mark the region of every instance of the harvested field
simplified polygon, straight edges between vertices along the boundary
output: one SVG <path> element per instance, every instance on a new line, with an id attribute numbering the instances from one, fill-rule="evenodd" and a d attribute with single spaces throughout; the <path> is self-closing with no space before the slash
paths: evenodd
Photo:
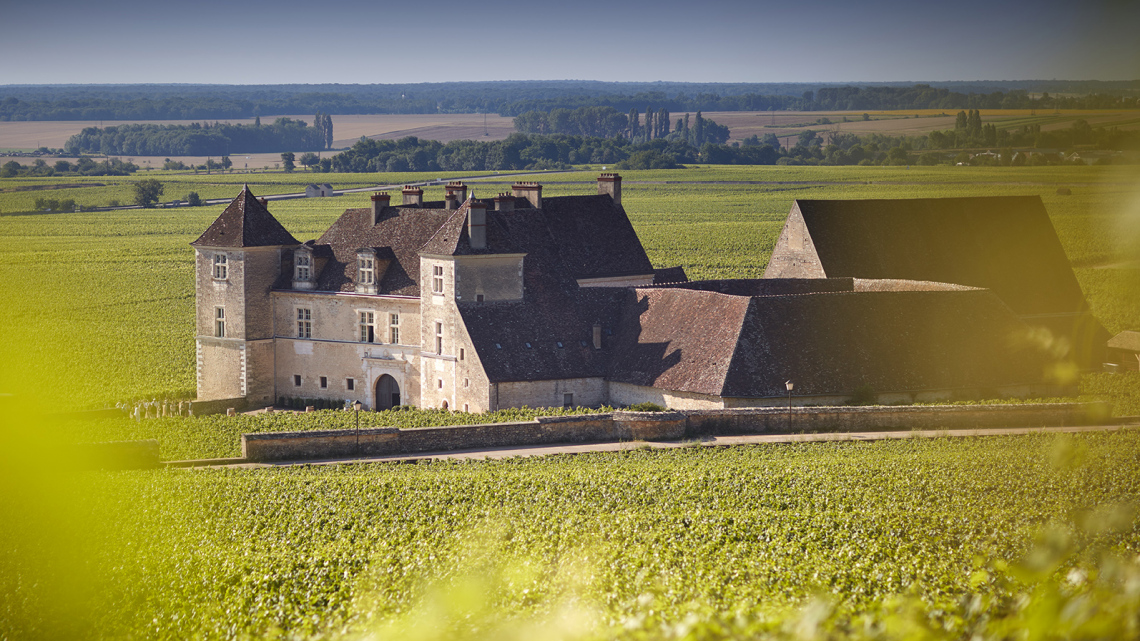
<path id="1" fill-rule="evenodd" d="M 334 115 L 334 148 L 348 147 L 361 137 L 397 139 L 408 135 L 445 142 L 460 139 L 502 140 L 514 132 L 513 119 L 489 113 L 486 118 L 488 136 L 484 136 L 484 114 L 394 114 L 371 115 Z M 0 149 L 34 149 L 39 147 L 62 148 L 68 138 L 87 127 L 113 126 L 127 124 L 191 124 L 202 120 L 177 120 L 101 121 L 0 121 Z M 254 119 L 234 119 L 215 121 L 236 124 L 252 124 Z M 313 114 L 284 116 L 312 123 Z M 267 116 L 262 120 L 270 122 L 280 116 Z"/>

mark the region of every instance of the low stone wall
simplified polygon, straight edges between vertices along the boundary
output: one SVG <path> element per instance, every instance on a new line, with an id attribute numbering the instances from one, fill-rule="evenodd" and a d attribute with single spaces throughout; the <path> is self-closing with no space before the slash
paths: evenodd
<path id="1" fill-rule="evenodd" d="M 225 413 L 229 408 L 233 408 L 239 412 L 243 411 L 248 408 L 249 404 L 248 400 L 242 396 L 237 398 L 202 401 L 195 400 L 190 402 L 190 408 L 194 416 L 200 416 L 214 414 Z"/>
<path id="2" fill-rule="evenodd" d="M 1111 415 L 1108 403 L 1065 404 L 865 407 L 817 407 L 765 408 L 639 412 L 551 417 L 541 417 L 532 421 L 412 429 L 404 430 L 389 427 L 350 430 L 259 433 L 242 435 L 242 457 L 251 461 L 270 461 L 393 455 L 440 451 L 551 444 L 640 440 L 676 440 L 688 436 L 833 431 L 843 432 L 885 430 L 1071 426 L 1102 423 Z"/>
<path id="3" fill-rule="evenodd" d="M 813 432 L 848 432 L 886 430 L 995 428 L 1006 427 L 1049 427 L 1098 424 L 1104 422 L 1111 414 L 1111 405 L 1107 403 L 1042 403 L 1038 404 L 911 406 L 846 406 L 775 408 L 753 408 L 685 411 L 688 418 L 686 436 Z"/>

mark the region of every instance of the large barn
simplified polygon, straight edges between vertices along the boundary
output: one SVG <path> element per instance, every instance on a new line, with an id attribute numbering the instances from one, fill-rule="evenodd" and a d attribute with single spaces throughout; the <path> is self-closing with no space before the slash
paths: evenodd
<path id="1" fill-rule="evenodd" d="M 372 208 L 348 209 L 320 238 L 302 243 L 293 237 L 246 187 L 196 242 L 198 395 L 201 400 L 242 399 L 255 406 L 291 398 L 357 401 L 377 410 L 404 404 L 479 412 L 517 406 L 627 405 L 649 401 L 676 408 L 744 407 L 788 403 L 787 381 L 794 382 L 793 403 L 842 404 L 858 390 L 887 403 L 983 396 L 1054 394 L 1064 390 L 1049 375 L 1061 354 L 1044 348 L 1031 321 L 1058 313 L 1087 315 L 1080 292 L 1051 228 L 1028 238 L 1009 258 L 988 258 L 983 268 L 1021 270 L 1021 263 L 1040 249 L 1051 256 L 1048 266 L 1058 289 L 1029 296 L 1021 285 L 1006 291 L 1004 277 L 987 280 L 941 266 L 955 264 L 953 257 L 929 254 L 939 268 L 924 268 L 916 247 L 879 243 L 874 251 L 900 251 L 911 270 L 834 268 L 829 244 L 870 242 L 858 223 L 831 235 L 807 222 L 828 204 L 797 202 L 768 269 L 776 278 L 689 282 L 681 269 L 652 266 L 622 206 L 620 175 L 601 174 L 596 195 L 544 197 L 539 183 L 520 183 L 493 198 L 475 198 L 462 183 L 447 183 L 441 201 L 425 202 L 421 187 L 405 187 L 398 205 L 384 192 L 372 195 Z M 998 250 L 981 228 L 974 247 L 962 231 L 963 263 Z M 987 212 L 999 210 L 1000 199 L 968 199 Z M 897 201 L 864 201 L 870 216 Z M 959 211 L 973 211 L 966 199 L 953 199 Z M 1010 210 L 1021 212 L 1022 201 L 1008 200 Z"/>

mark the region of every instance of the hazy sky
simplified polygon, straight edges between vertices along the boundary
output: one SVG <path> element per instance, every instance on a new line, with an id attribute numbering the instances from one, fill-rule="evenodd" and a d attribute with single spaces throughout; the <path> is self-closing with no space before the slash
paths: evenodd
<path id="1" fill-rule="evenodd" d="M 621 81 L 815 82 L 933 80 L 1090 79 L 1140 79 L 1140 0 L 955 1 L 934 3 L 923 0 L 766 1 L 526 2 L 515 0 L 412 2 L 367 1 L 197 0 L 193 2 L 64 0 L 43 3 L 0 0 L 0 84 L 47 83 L 380 83 L 467 80 L 582 79 Z"/>

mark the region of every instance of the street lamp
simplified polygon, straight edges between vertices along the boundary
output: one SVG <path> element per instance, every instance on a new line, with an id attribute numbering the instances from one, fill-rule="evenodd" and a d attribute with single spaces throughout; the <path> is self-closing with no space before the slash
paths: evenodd
<path id="1" fill-rule="evenodd" d="M 356 422 L 356 451 L 359 455 L 360 444 L 359 446 L 359 412 L 362 407 L 362 403 L 359 401 L 355 401 L 352 406 L 354 411 Z"/>
<path id="2" fill-rule="evenodd" d="M 785 384 L 788 395 L 788 430 L 790 433 L 791 427 L 791 397 L 794 386 L 793 381 L 787 380 Z"/>

